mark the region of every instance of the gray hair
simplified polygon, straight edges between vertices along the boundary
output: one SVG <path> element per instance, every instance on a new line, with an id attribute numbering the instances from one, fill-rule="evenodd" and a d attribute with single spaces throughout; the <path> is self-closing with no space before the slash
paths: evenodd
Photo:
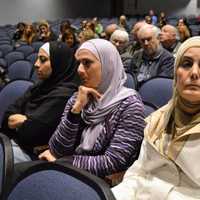
<path id="1" fill-rule="evenodd" d="M 151 29 L 156 37 L 158 38 L 160 34 L 161 31 L 160 28 L 157 27 L 157 26 L 149 24 L 146 24 L 140 28 L 138 32 L 138 37 L 140 34 L 140 33 L 144 32 L 148 29 Z"/>
<path id="2" fill-rule="evenodd" d="M 128 33 L 124 30 L 115 30 L 112 34 L 110 40 L 112 41 L 116 38 L 120 38 L 127 42 L 129 41 L 129 37 Z"/>

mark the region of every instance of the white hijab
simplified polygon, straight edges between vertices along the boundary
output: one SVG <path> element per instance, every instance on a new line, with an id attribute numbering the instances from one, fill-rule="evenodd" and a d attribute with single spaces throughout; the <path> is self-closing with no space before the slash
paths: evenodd
<path id="1" fill-rule="evenodd" d="M 104 127 L 104 123 L 105 117 L 115 109 L 120 104 L 122 100 L 132 95 L 136 94 L 135 90 L 127 88 L 123 86 L 127 78 L 120 56 L 115 46 L 110 42 L 106 40 L 102 39 L 93 39 L 87 41 L 80 46 L 76 53 L 77 55 L 83 49 L 89 50 L 93 54 L 94 54 L 101 64 L 102 70 L 101 68 L 102 73 L 101 82 L 99 86 L 98 91 L 103 95 L 99 101 L 97 102 L 90 103 L 87 107 L 83 109 L 82 113 L 82 117 L 85 123 L 89 126 L 83 130 L 82 139 L 81 143 L 77 149 L 91 150 L 95 143 L 97 138 L 102 131 Z"/>

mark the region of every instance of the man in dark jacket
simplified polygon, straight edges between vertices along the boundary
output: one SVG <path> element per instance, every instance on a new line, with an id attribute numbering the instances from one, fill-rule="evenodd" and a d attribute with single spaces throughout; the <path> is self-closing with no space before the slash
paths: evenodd
<path id="1" fill-rule="evenodd" d="M 162 47 L 159 40 L 160 29 L 153 25 L 145 25 L 139 30 L 138 35 L 139 41 L 141 45 L 142 48 L 134 53 L 130 66 L 130 71 L 135 75 L 137 79 L 138 85 L 139 86 L 144 82 L 153 77 L 160 76 L 162 76 L 172 78 L 173 74 L 173 71 L 174 59 L 173 55 Z"/>

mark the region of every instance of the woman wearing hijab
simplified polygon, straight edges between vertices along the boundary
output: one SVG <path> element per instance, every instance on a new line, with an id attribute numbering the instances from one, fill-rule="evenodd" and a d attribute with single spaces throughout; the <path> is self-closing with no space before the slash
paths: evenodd
<path id="1" fill-rule="evenodd" d="M 116 48 L 108 41 L 101 39 L 93 39 L 87 41 L 80 46 L 75 55 L 80 64 L 78 68 L 78 72 L 83 82 L 78 91 L 68 102 L 65 108 L 62 119 L 59 125 L 50 140 L 49 145 L 49 149 L 40 154 L 38 158 L 50 161 L 54 161 L 59 158 L 64 162 L 68 162 L 79 168 L 84 169 L 96 175 L 101 177 L 125 170 L 129 166 L 137 159 L 138 154 L 143 137 L 144 119 L 144 109 L 141 100 L 135 91 L 124 87 L 126 77 L 120 56 Z"/>
<path id="2" fill-rule="evenodd" d="M 35 66 L 38 77 L 40 81 L 36 85 L 31 88 L 20 98 L 6 110 L 2 124 L 2 132 L 15 141 L 22 148 L 31 154 L 35 146 L 48 144 L 49 139 L 55 130 L 58 124 L 67 101 L 77 89 L 78 83 L 78 79 L 76 79 L 77 69 L 77 65 L 74 57 L 70 49 L 63 43 L 54 41 L 56 42 L 47 42 L 40 48 Z"/>
<path id="3" fill-rule="evenodd" d="M 156 200 L 195 200 L 200 199 L 200 166 L 198 160 L 200 153 L 200 52 L 200 37 L 196 36 L 185 41 L 180 47 L 178 51 L 175 63 L 174 88 L 173 96 L 169 103 L 155 112 L 146 119 L 147 125 L 144 132 L 145 135 L 139 158 L 129 169 L 126 173 L 123 182 L 114 188 L 112 189 L 117 200 L 149 199 Z"/>

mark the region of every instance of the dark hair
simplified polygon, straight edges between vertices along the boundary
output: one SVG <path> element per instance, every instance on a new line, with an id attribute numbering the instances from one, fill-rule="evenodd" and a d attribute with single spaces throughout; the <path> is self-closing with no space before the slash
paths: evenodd
<path id="1" fill-rule="evenodd" d="M 16 26 L 17 30 L 18 29 L 23 26 L 25 29 L 26 24 L 23 22 L 19 22 Z"/>
<path id="2" fill-rule="evenodd" d="M 74 42 L 73 46 L 77 44 L 76 36 L 74 32 L 70 29 L 69 29 L 65 30 L 65 31 L 62 35 L 61 41 L 64 42 L 65 42 L 66 39 L 71 35 L 73 38 Z"/>
<path id="3" fill-rule="evenodd" d="M 62 21 L 60 27 L 60 32 L 63 33 L 66 31 L 64 30 L 71 29 L 71 24 L 69 20 L 64 20 L 66 21 Z"/>

